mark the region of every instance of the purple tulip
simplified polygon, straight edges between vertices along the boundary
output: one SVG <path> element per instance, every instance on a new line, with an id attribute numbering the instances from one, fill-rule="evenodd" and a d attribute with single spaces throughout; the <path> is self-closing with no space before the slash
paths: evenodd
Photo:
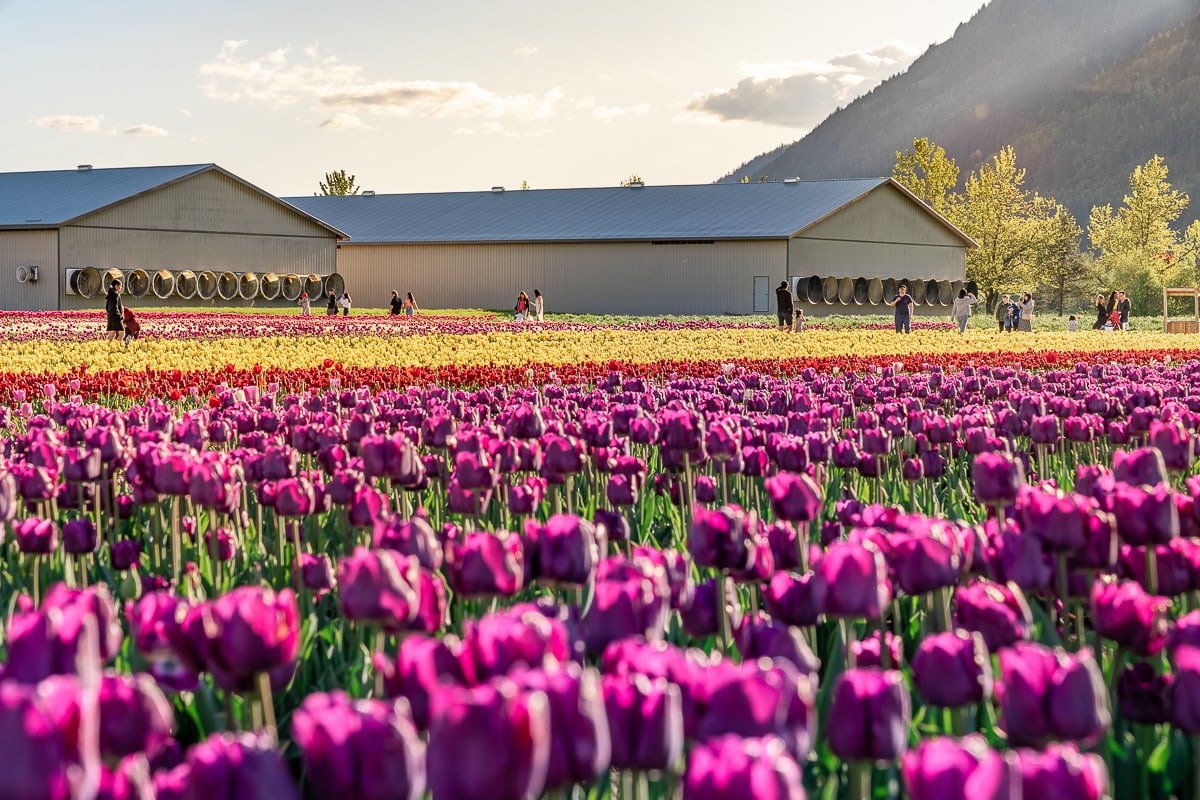
<path id="1" fill-rule="evenodd" d="M 263 734 L 248 734 L 219 733 L 192 747 L 187 755 L 189 797 L 211 800 L 299 800 L 300 796 L 281 757 Z"/>
<path id="2" fill-rule="evenodd" d="M 925 638 L 920 644 L 912 662 L 913 681 L 918 692 L 927 703 L 938 707 L 953 708 L 979 703 L 991 696 L 992 688 L 992 674 L 991 661 L 981 635 L 977 632 L 969 634 L 962 630 L 938 634 Z"/>
<path id="3" fill-rule="evenodd" d="M 358 528 L 373 528 L 378 521 L 386 516 L 388 512 L 388 500 L 386 495 L 368 486 L 363 486 L 357 490 L 348 508 L 348 517 L 351 525 Z"/>
<path id="4" fill-rule="evenodd" d="M 696 508 L 687 547 L 696 565 L 724 570 L 746 570 L 753 564 L 755 543 L 750 533 L 747 515 L 739 506 L 724 506 L 712 511 L 701 508 Z"/>
<path id="5" fill-rule="evenodd" d="M 275 485 L 275 492 L 273 508 L 278 515 L 288 518 L 293 517 L 304 517 L 312 514 L 315 509 L 316 503 L 313 482 L 306 477 L 295 477 L 279 480 Z"/>
<path id="6" fill-rule="evenodd" d="M 403 556 L 391 550 L 369 550 L 358 546 L 352 556 L 341 559 L 338 569 L 339 600 L 343 615 L 352 621 L 381 626 L 384 630 L 395 632 L 407 630 L 415 620 L 419 609 L 418 581 L 419 563 L 415 557 Z"/>
<path id="7" fill-rule="evenodd" d="M 850 652 L 854 658 L 855 665 L 859 668 L 899 668 L 903 659 L 903 641 L 889 631 L 882 631 L 854 641 L 850 645 Z M 888 659 L 888 665 L 884 664 L 885 648 Z"/>
<path id="8" fill-rule="evenodd" d="M 114 657 L 121 647 L 122 631 L 112 599 L 104 583 L 81 590 L 73 590 L 57 583 L 45 597 L 40 608 L 13 614 L 8 623 L 6 639 L 7 653 L 2 673 L 5 680 L 34 683 L 54 674 L 74 674 L 78 667 L 82 634 L 89 618 L 95 622 L 100 660 L 104 662 Z"/>
<path id="9" fill-rule="evenodd" d="M 1153 420 L 1149 424 L 1148 437 L 1150 445 L 1161 453 L 1165 467 L 1172 472 L 1185 472 L 1190 470 L 1195 460 L 1195 441 L 1193 436 L 1178 419 L 1169 421 Z"/>
<path id="10" fill-rule="evenodd" d="M 544 693 L 548 701 L 550 717 L 550 744 L 545 789 L 551 791 L 575 784 L 590 784 L 609 766 L 611 759 L 611 743 L 607 717 L 599 674 L 592 668 L 583 669 L 572 662 L 559 667 L 543 670 L 527 670 L 513 674 L 514 681 L 526 692 L 534 691 Z"/>
<path id="11" fill-rule="evenodd" d="M 766 480 L 764 485 L 771 499 L 773 510 L 779 519 L 791 522 L 807 522 L 817 518 L 821 511 L 823 504 L 821 491 L 813 479 L 804 473 L 782 473 Z"/>
<path id="12" fill-rule="evenodd" d="M 359 452 L 362 457 L 363 472 L 369 478 L 386 478 L 402 486 L 417 485 L 424 477 L 424 468 L 418 453 L 412 442 L 402 434 L 398 433 L 392 436 L 368 435 L 359 440 Z"/>
<path id="13" fill-rule="evenodd" d="M 990 547 L 987 553 L 989 573 L 999 581 L 1013 584 L 1028 592 L 1035 592 L 1049 587 L 1054 572 L 1043 549 L 1042 540 L 1031 534 L 1020 533 L 1013 525 L 1007 525 L 1002 533 L 996 534 L 997 525 L 994 519 L 985 523 L 985 529 L 990 536 Z"/>
<path id="14" fill-rule="evenodd" d="M 300 574 L 301 584 L 310 591 L 319 592 L 331 590 L 334 584 L 333 571 L 329 557 L 323 554 L 317 555 L 306 553 L 300 553 Z"/>
<path id="15" fill-rule="evenodd" d="M 750 738 L 779 735 L 793 757 L 800 761 L 805 760 L 811 749 L 815 716 L 815 677 L 800 674 L 790 663 L 764 660 L 757 662 L 745 662 L 739 668 L 726 663 L 709 672 L 709 686 L 696 736 L 701 742 L 730 734 Z"/>
<path id="16" fill-rule="evenodd" d="M 28 517 L 14 524 L 14 532 L 18 548 L 21 553 L 35 555 L 46 555 L 54 552 L 58 547 L 58 527 L 52 520 L 48 520 L 37 517 Z"/>
<path id="17" fill-rule="evenodd" d="M 463 648 L 464 658 L 471 664 L 471 672 L 480 681 L 505 674 L 518 667 L 536 668 L 548 664 L 559 664 L 570 660 L 572 649 L 571 635 L 563 620 L 548 617 L 530 604 L 520 604 L 505 611 L 489 614 L 465 624 Z"/>
<path id="18" fill-rule="evenodd" d="M 1169 485 L 1162 483 L 1153 486 L 1117 483 L 1113 496 L 1113 510 L 1117 525 L 1117 532 L 1123 542 L 1135 546 L 1154 544 L 1165 544 L 1179 535 L 1179 523 L 1178 512 Z"/>
<path id="19" fill-rule="evenodd" d="M 838 677 L 834 686 L 825 734 L 830 749 L 838 758 L 848 761 L 893 761 L 901 757 L 907 749 L 911 713 L 909 696 L 902 673 L 894 670 L 852 669 L 844 672 Z"/>
<path id="20" fill-rule="evenodd" d="M 78 555 L 91 553 L 95 552 L 98 546 L 98 537 L 96 527 L 90 519 L 84 518 L 73 518 L 62 525 L 62 539 L 63 549 L 65 553 Z"/>
<path id="21" fill-rule="evenodd" d="M 1108 693 L 1097 665 L 1089 649 L 1085 648 L 1074 655 L 1061 650 L 1051 650 L 1040 645 L 1019 642 L 999 652 L 1000 676 L 996 689 L 1003 727 L 1013 745 L 1040 746 L 1050 740 L 1091 742 L 1101 737 L 1110 725 Z"/>
<path id="22" fill-rule="evenodd" d="M 257 675 L 267 673 L 275 684 L 283 686 L 293 673 L 299 646 L 299 614 L 295 596 L 289 588 L 278 593 L 260 586 L 245 586 L 236 588 L 212 601 L 190 608 L 173 643 L 178 656 L 193 670 L 210 672 L 219 687 L 229 691 L 242 692 L 257 688 Z"/>
<path id="23" fill-rule="evenodd" d="M 1059 427 L 1058 418 L 1052 414 L 1042 416 L 1034 416 L 1029 422 L 1031 442 L 1038 445 L 1052 445 L 1058 442 L 1059 436 Z"/>
<path id="24" fill-rule="evenodd" d="M 1102 576 L 1095 581 L 1090 598 L 1093 627 L 1098 634 L 1142 656 L 1152 656 L 1161 651 L 1166 639 L 1170 602 L 1167 598 L 1149 595 L 1138 583 L 1131 581 L 1120 582 L 1113 576 Z"/>
<path id="25" fill-rule="evenodd" d="M 940 524 L 927 524 L 905 533 L 898 533 L 891 537 L 892 554 L 890 560 L 894 570 L 897 584 L 908 595 L 917 596 L 942 588 L 953 586 L 957 583 L 961 569 L 961 560 L 956 540 L 951 532 Z"/>
<path id="26" fill-rule="evenodd" d="M 593 523 L 596 527 L 598 536 L 607 542 L 623 542 L 629 539 L 630 529 L 629 522 L 621 512 L 598 508 L 593 515 Z"/>
<path id="27" fill-rule="evenodd" d="M 110 548 L 110 562 L 113 568 L 119 571 L 129 570 L 138 566 L 143 547 L 142 543 L 128 539 L 124 539 L 111 543 Z"/>
<path id="28" fill-rule="evenodd" d="M 589 654 L 598 655 L 613 641 L 632 636 L 643 636 L 650 640 L 658 640 L 663 637 L 669 603 L 669 593 L 664 570 L 657 568 L 651 576 L 644 574 L 623 579 L 608 579 L 595 581 L 593 600 L 583 620 L 585 641 Z"/>
<path id="29" fill-rule="evenodd" d="M 1080 753 L 1076 746 L 1069 745 L 1052 745 L 1041 751 L 1031 750 L 1018 750 L 1021 779 L 1021 796 L 1028 798 L 1053 798 L 1065 800 L 1100 800 L 1108 796 L 1108 774 L 1103 759 L 1094 753 Z"/>
<path id="30" fill-rule="evenodd" d="M 433 696 L 440 693 L 445 686 L 465 686 L 475 681 L 475 674 L 464 653 L 461 643 L 453 636 L 437 639 L 414 633 L 401 639 L 395 660 L 388 659 L 385 655 L 376 653 L 373 666 L 382 676 L 387 697 L 402 697 L 408 702 L 414 722 L 419 730 L 427 731 L 430 721 L 430 706 Z"/>
<path id="31" fill-rule="evenodd" d="M 455 454 L 453 478 L 461 488 L 471 490 L 491 490 L 496 487 L 498 480 L 498 474 L 495 466 L 485 451 L 477 453 L 459 451 Z"/>
<path id="32" fill-rule="evenodd" d="M 1173 666 L 1173 677 L 1167 693 L 1167 703 L 1171 723 L 1185 733 L 1193 736 L 1200 735 L 1200 648 L 1189 642 L 1175 647 L 1171 655 Z"/>
<path id="33" fill-rule="evenodd" d="M 800 766 L 785 751 L 784 743 L 778 738 L 745 738 L 730 735 L 710 740 L 694 747 L 689 755 L 688 764 L 683 783 L 683 800 L 742 800 L 749 797 L 758 800 L 801 800 L 805 797 Z"/>
<path id="34" fill-rule="evenodd" d="M 548 520 L 537 536 L 538 561 L 540 568 L 540 577 L 547 582 L 569 586 L 580 586 L 590 582 L 601 554 L 602 543 L 598 538 L 596 528 L 591 522 L 573 515 L 556 514 Z"/>
<path id="35" fill-rule="evenodd" d="M 682 756 L 684 741 L 683 718 L 679 686 L 661 678 L 652 679 L 642 675 L 607 675 L 602 678 L 602 687 L 612 747 L 611 760 L 613 768 L 652 771 L 663 771 L 675 769 Z"/>
<path id="36" fill-rule="evenodd" d="M 883 609 L 891 600 L 891 587 L 882 555 L 873 545 L 848 542 L 838 542 L 831 546 L 820 563 L 818 568 L 828 589 L 825 600 L 825 612 L 828 616 L 858 619 L 881 619 Z"/>
<path id="37" fill-rule="evenodd" d="M 1112 453 L 1113 467 L 1113 477 L 1119 483 L 1124 483 L 1136 486 L 1154 486 L 1168 482 L 1168 477 L 1161 452 L 1155 448 L 1141 448 L 1130 451 L 1116 450 Z"/>
<path id="38" fill-rule="evenodd" d="M 364 699 L 355 700 L 340 692 L 318 693 L 307 696 L 292 716 L 292 735 L 304 759 L 306 780 L 315 796 L 353 800 L 415 800 L 423 795 L 425 787 L 424 748 L 404 705 Z"/>
<path id="39" fill-rule="evenodd" d="M 521 539 L 518 535 L 502 531 L 495 533 L 482 531 L 468 534 L 461 543 L 453 541 L 447 543 L 445 550 L 445 572 L 452 591 L 466 597 L 512 596 L 522 589 L 525 554 Z"/>
<path id="40" fill-rule="evenodd" d="M 100 753 L 105 757 L 116 760 L 135 753 L 156 754 L 169 743 L 174 723 L 171 707 L 154 680 L 147 674 L 130 676 L 107 673 L 100 678 L 98 696 Z M 49 714 L 61 730 L 70 731 L 67 748 L 74 753 L 81 744 L 77 739 L 81 713 L 80 705 L 83 697 L 79 681 L 76 676 L 51 676 L 38 687 Z"/>
<path id="41" fill-rule="evenodd" d="M 723 613 L 727 620 L 741 618 L 741 608 L 736 587 L 733 582 L 723 577 L 706 579 L 696 585 L 690 603 L 680 610 L 680 617 L 684 630 L 694 638 L 701 639 L 716 635 L 719 631 L 721 620 L 717 612 Z M 718 602 L 718 587 L 724 590 L 724 602 Z"/>
<path id="42" fill-rule="evenodd" d="M 1021 462 L 1004 453 L 998 452 L 984 452 L 976 456 L 972 468 L 972 478 L 976 500 L 986 505 L 993 506 L 1012 504 L 1016 499 L 1019 488 L 1025 481 L 1024 470 Z"/>
<path id="43" fill-rule="evenodd" d="M 527 476 L 523 482 L 509 487 L 507 494 L 507 500 L 509 511 L 516 515 L 526 516 L 534 514 L 545 500 L 548 484 L 546 480 L 536 476 Z"/>
<path id="44" fill-rule="evenodd" d="M 1032 614 L 1020 590 L 980 578 L 969 584 L 956 588 L 954 597 L 956 627 L 981 633 L 985 644 L 990 652 L 995 652 L 1030 636 L 1032 629 Z"/>
<path id="45" fill-rule="evenodd" d="M 1133 722 L 1149 725 L 1163 724 L 1169 721 L 1167 698 L 1173 678 L 1159 673 L 1153 665 L 1144 661 L 1137 661 L 1124 668 L 1117 681 L 1117 703 L 1120 716 Z"/>
<path id="46" fill-rule="evenodd" d="M 441 576 L 437 573 L 421 568 L 418 572 L 417 584 L 414 588 L 418 597 L 418 611 L 409 629 L 432 635 L 450 624 L 447 593 L 445 584 Z"/>
<path id="47" fill-rule="evenodd" d="M 972 734 L 959 741 L 945 737 L 924 740 L 917 749 L 905 754 L 901 768 L 905 789 L 910 800 L 1017 800 L 1020 796 L 1020 776 L 1016 757 L 1010 754 L 1001 754 L 988 748 L 983 736 Z"/>
<path id="48" fill-rule="evenodd" d="M 0 685 L 0 744 L 4 749 L 6 762 L 5 769 L 0 770 L 0 796 L 24 800 L 68 800 L 71 794 L 68 778 L 69 763 L 63 747 L 62 734 L 55 726 L 41 698 L 35 688 L 4 680 Z"/>
<path id="49" fill-rule="evenodd" d="M 446 689 L 435 697 L 427 755 L 428 783 L 433 795 L 441 800 L 473 800 L 484 797 L 500 800 L 525 800 L 539 795 L 544 785 L 549 761 L 551 716 L 546 695 L 538 691 L 523 695 L 510 680 L 503 680 L 470 689 Z"/>
<path id="50" fill-rule="evenodd" d="M 764 605 L 772 617 L 786 624 L 804 627 L 816 625 L 824 614 L 825 603 L 828 587 L 821 572 L 817 571 L 800 576 L 780 571 L 774 575 L 763 592 Z"/>
<path id="51" fill-rule="evenodd" d="M 442 547 L 432 527 L 424 517 L 416 516 L 406 519 L 397 513 L 386 520 L 380 519 L 375 524 L 373 536 L 373 544 L 376 549 L 385 549 L 394 551 L 400 554 L 416 557 L 422 568 L 435 571 L 441 568 L 443 561 Z"/>
<path id="52" fill-rule="evenodd" d="M 800 631 L 795 628 L 761 616 L 755 619 L 747 615 L 736 629 L 734 635 L 738 650 L 744 661 L 753 661 L 764 658 L 784 661 L 791 664 L 800 675 L 815 676 L 821 663 L 813 653 Z"/>

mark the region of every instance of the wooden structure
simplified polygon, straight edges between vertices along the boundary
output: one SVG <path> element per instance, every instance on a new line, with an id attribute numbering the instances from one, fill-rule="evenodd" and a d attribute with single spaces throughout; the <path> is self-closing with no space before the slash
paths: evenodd
<path id="1" fill-rule="evenodd" d="M 1200 333 L 1200 289 L 1194 288 L 1164 288 L 1163 297 L 1164 333 Z M 1193 301 L 1193 314 L 1192 319 L 1169 320 L 1169 301 L 1170 297 L 1190 297 Z"/>

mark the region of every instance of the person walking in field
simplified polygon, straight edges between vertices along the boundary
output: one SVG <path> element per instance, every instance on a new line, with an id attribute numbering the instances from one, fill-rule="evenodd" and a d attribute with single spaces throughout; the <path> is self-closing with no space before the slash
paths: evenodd
<path id="1" fill-rule="evenodd" d="M 352 299 L 348 292 L 344 292 L 339 302 L 340 308 L 341 306 L 343 316 L 348 316 L 349 313 L 352 306 Z"/>
<path id="2" fill-rule="evenodd" d="M 515 307 L 515 321 L 522 322 L 527 320 L 529 313 L 529 299 L 525 291 L 521 291 L 518 296 Z"/>
<path id="3" fill-rule="evenodd" d="M 335 293 L 333 290 L 329 290 L 328 295 L 328 299 L 326 312 L 327 316 L 336 316 L 338 312 L 338 301 Z"/>
<path id="4" fill-rule="evenodd" d="M 415 315 L 419 310 L 414 294 L 411 291 L 407 293 L 403 303 L 403 311 L 406 316 L 411 317 Z"/>
<path id="5" fill-rule="evenodd" d="M 964 333 L 968 324 L 972 306 L 977 302 L 976 296 L 967 292 L 965 288 L 960 290 L 958 297 L 952 302 L 951 318 L 958 323 L 960 334 Z"/>
<path id="6" fill-rule="evenodd" d="M 396 290 L 391 290 L 391 298 L 389 302 L 390 310 L 390 315 L 400 315 L 402 309 L 403 303 Z"/>
<path id="7" fill-rule="evenodd" d="M 298 302 L 301 316 L 311 316 L 311 305 L 309 296 L 307 292 L 302 292 Z"/>
<path id="8" fill-rule="evenodd" d="M 791 331 L 793 326 L 793 300 L 787 281 L 783 280 L 775 291 L 777 302 L 777 326 L 779 331 Z"/>
<path id="9" fill-rule="evenodd" d="M 1119 326 L 1121 330 L 1129 331 L 1129 318 L 1131 310 L 1131 304 L 1125 292 L 1119 292 L 1116 310 L 1119 315 Z"/>
<path id="10" fill-rule="evenodd" d="M 540 323 L 544 321 L 544 299 L 540 289 L 535 289 L 534 300 L 535 312 L 537 321 Z"/>
<path id="11" fill-rule="evenodd" d="M 911 333 L 911 310 L 914 300 L 907 294 L 907 284 L 900 284 L 897 293 L 888 304 L 895 309 L 895 332 L 900 333 Z"/>
<path id="12" fill-rule="evenodd" d="M 131 340 L 136 340 L 140 333 L 140 323 L 132 309 L 125 307 L 123 310 L 123 321 L 125 332 L 124 343 L 127 348 Z"/>
<path id="13" fill-rule="evenodd" d="M 124 308 L 120 296 L 122 285 L 121 279 L 116 279 L 111 282 L 106 295 L 106 330 L 104 338 L 114 342 L 124 333 Z"/>
<path id="14" fill-rule="evenodd" d="M 1096 320 L 1091 328 L 1094 330 L 1102 330 L 1104 326 L 1107 322 L 1108 314 L 1106 307 L 1104 295 L 1101 292 L 1096 299 Z"/>

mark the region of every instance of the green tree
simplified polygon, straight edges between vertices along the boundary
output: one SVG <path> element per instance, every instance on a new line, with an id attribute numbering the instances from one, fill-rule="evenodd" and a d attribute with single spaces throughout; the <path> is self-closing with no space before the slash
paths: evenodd
<path id="1" fill-rule="evenodd" d="M 314 194 L 321 196 L 343 196 L 359 194 L 360 188 L 356 183 L 356 176 L 350 175 L 344 169 L 331 172 L 327 172 L 323 181 L 319 182 L 319 192 Z"/>
<path id="2" fill-rule="evenodd" d="M 1155 155 L 1146 164 L 1136 167 L 1129 180 L 1130 192 L 1124 197 L 1122 206 L 1114 213 L 1111 205 L 1093 207 L 1089 221 L 1089 237 L 1093 247 L 1099 251 L 1101 262 L 1107 267 L 1115 260 L 1140 262 L 1161 289 L 1169 277 L 1177 269 L 1179 252 L 1186 240 L 1171 227 L 1187 208 L 1190 198 L 1186 193 L 1173 189 L 1167 179 L 1169 171 L 1161 156 Z"/>
<path id="3" fill-rule="evenodd" d="M 897 151 L 892 177 L 942 216 L 947 214 L 950 194 L 958 184 L 959 169 L 954 159 L 947 157 L 944 149 L 925 138 L 914 138 L 912 150 Z"/>
<path id="4" fill-rule="evenodd" d="M 989 308 L 993 308 L 1000 290 L 1011 291 L 1031 286 L 1035 282 L 1040 253 L 1049 238 L 1050 221 L 1059 205 L 1050 198 L 1045 198 L 1024 188 L 1025 168 L 1017 168 L 1015 152 L 1011 146 L 1003 149 L 968 177 L 962 195 L 952 194 L 947 201 L 947 217 L 979 245 L 967 254 L 966 277 L 977 282 Z"/>
<path id="5" fill-rule="evenodd" d="M 1060 317 L 1068 311 L 1076 309 L 1085 297 L 1089 300 L 1096 281 L 1096 271 L 1090 258 L 1085 258 L 1080 249 L 1083 232 L 1074 216 L 1063 206 L 1057 205 L 1052 216 L 1045 223 L 1045 247 L 1037 251 L 1037 263 L 1035 269 L 1038 279 L 1038 294 L 1046 300 L 1048 308 L 1054 308 Z"/>

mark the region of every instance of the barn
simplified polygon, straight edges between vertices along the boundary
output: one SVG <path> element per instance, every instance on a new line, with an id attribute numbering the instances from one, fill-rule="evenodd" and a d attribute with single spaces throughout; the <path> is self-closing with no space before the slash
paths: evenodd
<path id="1" fill-rule="evenodd" d="M 325 222 L 286 203 L 212 163 L 199 165 L 96 169 L 84 164 L 73 170 L 0 173 L 0 278 L 9 288 L 0 295 L 0 307 L 12 310 L 95 309 L 112 277 L 123 277 L 125 289 L 139 307 L 236 305 L 255 306 L 294 302 L 301 292 L 320 293 L 328 281 L 340 290 L 340 278 L 336 276 L 337 241 L 346 235 Z"/>
<path id="2" fill-rule="evenodd" d="M 758 183 L 533 190 L 492 189 L 485 192 L 293 197 L 285 201 L 349 234 L 338 250 L 337 267 L 359 307 L 386 306 L 392 290 L 413 293 L 426 308 L 509 308 L 519 291 L 542 290 L 549 311 L 602 314 L 676 315 L 773 313 L 775 287 L 787 279 L 809 315 L 884 312 L 898 282 L 909 283 L 920 313 L 945 313 L 964 278 L 966 251 L 976 244 L 894 180 L 881 178 L 813 181 L 791 180 Z"/>

